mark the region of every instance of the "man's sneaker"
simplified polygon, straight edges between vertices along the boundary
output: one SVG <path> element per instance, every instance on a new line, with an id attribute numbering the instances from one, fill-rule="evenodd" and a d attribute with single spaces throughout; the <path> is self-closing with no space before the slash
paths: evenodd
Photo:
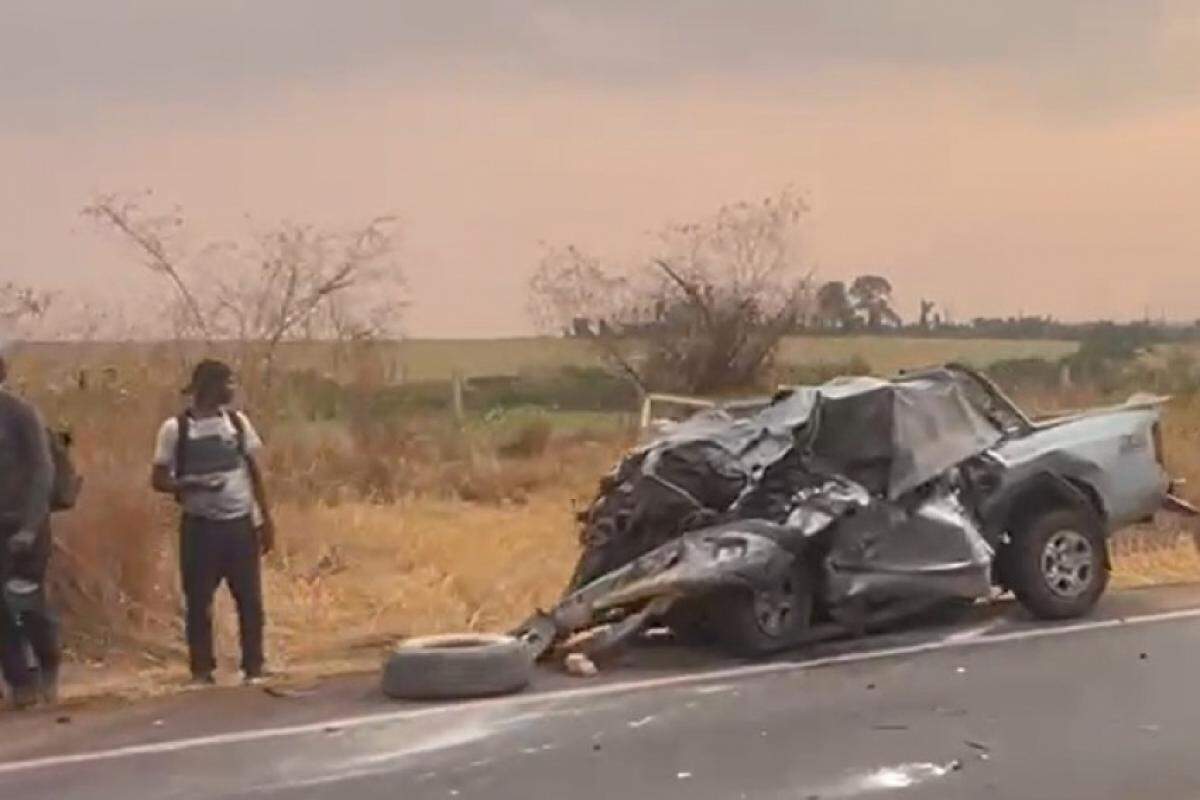
<path id="1" fill-rule="evenodd" d="M 216 686 L 216 681 L 212 673 L 194 673 L 188 682 L 188 686 L 192 688 L 202 688 Z"/>
<path id="2" fill-rule="evenodd" d="M 38 688 L 42 701 L 48 705 L 57 705 L 59 698 L 59 671 L 57 667 L 53 669 L 43 669 L 39 670 L 39 683 Z"/>
<path id="3" fill-rule="evenodd" d="M 9 705 L 15 711 L 25 710 L 34 707 L 38 700 L 38 687 L 33 684 L 19 687 L 10 687 Z"/>
<path id="4" fill-rule="evenodd" d="M 277 677 L 277 673 L 264 669 L 244 672 L 243 684 L 247 686 L 260 686 L 265 684 Z"/>

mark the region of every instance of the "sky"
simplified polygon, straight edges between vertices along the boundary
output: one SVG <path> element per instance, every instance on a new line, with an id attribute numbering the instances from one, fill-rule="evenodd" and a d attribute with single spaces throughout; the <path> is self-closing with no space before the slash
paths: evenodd
<path id="1" fill-rule="evenodd" d="M 877 272 L 892 279 L 900 312 L 911 316 L 920 298 L 934 298 L 958 320 L 980 315 L 1051 314 L 1066 319 L 1200 316 L 1200 3 L 1162 0 L 768 0 L 546 1 L 274 0 L 6 0 L 0 39 L 0 283 L 10 280 L 117 300 L 142 310 L 156 283 L 121 244 L 78 214 L 97 193 L 153 191 L 158 202 L 182 206 L 193 237 L 224 239 L 285 219 L 341 228 L 387 213 L 399 215 L 411 304 L 403 327 L 411 336 L 476 337 L 528 334 L 525 285 L 546 245 L 572 243 L 616 260 L 636 259 L 654 229 L 793 187 L 809 200 L 804 256 L 820 280 Z"/>

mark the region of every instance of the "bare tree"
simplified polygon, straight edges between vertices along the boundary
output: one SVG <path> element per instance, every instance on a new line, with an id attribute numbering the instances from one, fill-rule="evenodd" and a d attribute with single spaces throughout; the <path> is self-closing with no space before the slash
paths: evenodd
<path id="1" fill-rule="evenodd" d="M 132 244 L 142 257 L 144 265 L 153 272 L 164 277 L 171 282 L 185 313 L 178 316 L 184 331 L 190 329 L 200 335 L 207 344 L 211 344 L 212 336 L 205 316 L 197 299 L 183 275 L 182 258 L 172 252 L 170 244 L 174 232 L 184 224 L 180 207 L 175 207 L 171 213 L 148 213 L 136 199 L 113 194 L 99 196 L 81 211 L 84 215 L 113 228 Z"/>
<path id="2" fill-rule="evenodd" d="M 314 339 L 341 341 L 374 338 L 395 333 L 405 302 L 405 286 L 396 255 L 400 238 L 395 218 L 381 216 L 345 233 L 320 230 L 310 225 L 285 223 L 243 242 L 227 241 L 212 243 L 192 253 L 178 242 L 177 232 L 184 226 L 182 214 L 177 208 L 170 215 L 147 212 L 135 201 L 108 194 L 86 206 L 83 213 L 116 231 L 140 253 L 147 268 L 167 279 L 173 290 L 177 337 L 199 336 L 209 346 L 216 341 L 237 342 L 243 362 L 253 359 L 267 384 L 273 376 L 280 344 L 287 341 Z"/>
<path id="3" fill-rule="evenodd" d="M 920 308 L 919 327 L 927 331 L 933 323 L 934 317 L 933 313 L 936 307 L 936 303 L 930 300 L 920 299 Z"/>
<path id="4" fill-rule="evenodd" d="M 562 330 L 582 316 L 598 321 L 592 341 L 610 362 L 642 388 L 709 393 L 746 387 L 758 383 L 782 339 L 811 304 L 811 284 L 799 253 L 799 225 L 806 208 L 802 200 L 789 190 L 758 203 L 741 203 L 725 207 L 697 222 L 667 226 L 657 237 L 657 252 L 641 267 L 621 271 L 572 246 L 548 250 L 531 282 L 531 308 L 545 330 Z"/>
<path id="5" fill-rule="evenodd" d="M 25 324 L 37 322 L 45 317 L 55 299 L 54 293 L 16 284 L 12 282 L 0 283 L 0 324 L 13 329 Z"/>

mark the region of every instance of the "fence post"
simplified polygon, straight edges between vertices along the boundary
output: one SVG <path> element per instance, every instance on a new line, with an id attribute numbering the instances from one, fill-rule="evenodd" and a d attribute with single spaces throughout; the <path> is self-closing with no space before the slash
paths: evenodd
<path id="1" fill-rule="evenodd" d="M 652 407 L 652 398 L 650 394 L 644 394 L 642 401 L 639 424 L 639 430 L 644 431 L 649 427 L 651 421 Z"/>
<path id="2" fill-rule="evenodd" d="M 463 380 L 461 375 L 457 370 L 452 373 L 452 398 L 451 396 L 453 414 L 457 423 L 461 426 L 465 419 L 465 414 L 463 398 Z"/>

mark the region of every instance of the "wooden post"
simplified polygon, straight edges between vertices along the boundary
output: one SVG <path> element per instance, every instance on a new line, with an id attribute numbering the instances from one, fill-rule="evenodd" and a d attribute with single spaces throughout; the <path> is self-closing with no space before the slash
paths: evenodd
<path id="1" fill-rule="evenodd" d="M 452 409 L 456 422 L 461 426 L 465 420 L 465 414 L 463 398 L 463 380 L 461 375 L 458 371 L 454 371 L 452 375 Z"/>

